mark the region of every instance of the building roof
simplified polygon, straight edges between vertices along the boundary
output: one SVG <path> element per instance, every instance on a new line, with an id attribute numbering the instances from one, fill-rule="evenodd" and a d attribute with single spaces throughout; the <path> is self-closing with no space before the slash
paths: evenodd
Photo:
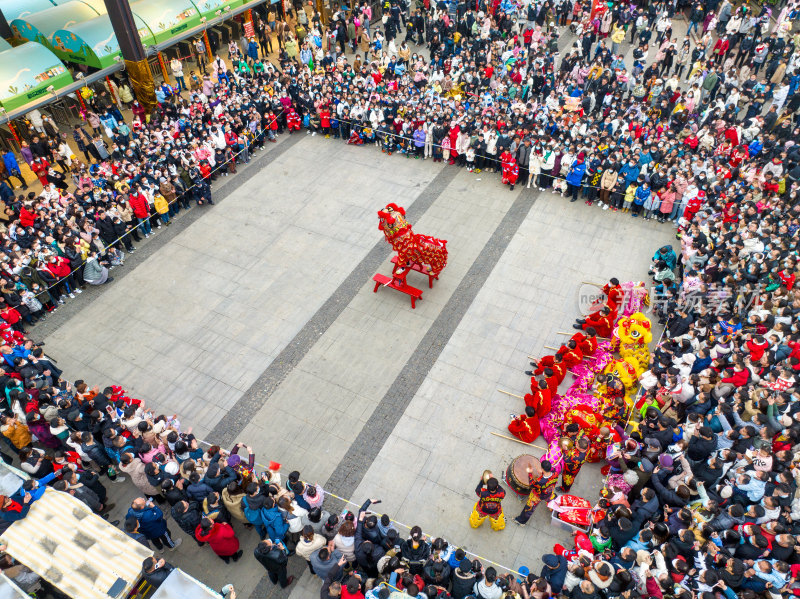
<path id="1" fill-rule="evenodd" d="M 72 599 L 119 599 L 126 597 L 140 577 L 142 560 L 154 553 L 94 513 L 82 502 L 69 494 L 48 488 L 42 497 L 33 503 L 26 517 L 14 523 L 0 536 L 0 540 L 7 545 L 7 553 L 56 587 Z"/>
<path id="2" fill-rule="evenodd" d="M 56 91 L 72 83 L 73 77 L 57 56 L 47 48 L 36 42 L 29 42 L 0 51 L 0 106 L 9 111 Z"/>

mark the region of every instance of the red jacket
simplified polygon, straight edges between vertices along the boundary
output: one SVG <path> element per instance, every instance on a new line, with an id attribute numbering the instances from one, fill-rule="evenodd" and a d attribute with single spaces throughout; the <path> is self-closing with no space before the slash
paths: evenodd
<path id="1" fill-rule="evenodd" d="M 48 263 L 46 267 L 54 276 L 58 278 L 62 278 L 68 276 L 71 272 L 69 260 L 63 257 L 56 257 L 54 262 Z"/>
<path id="2" fill-rule="evenodd" d="M 208 542 L 211 548 L 217 556 L 226 557 L 234 555 L 239 549 L 239 542 L 231 525 L 227 523 L 219 523 L 215 522 L 207 535 L 202 535 L 202 528 L 199 524 L 195 532 L 196 539 L 201 542 Z"/>
<path id="3" fill-rule="evenodd" d="M 750 353 L 751 359 L 755 362 L 759 361 L 763 356 L 764 352 L 769 348 L 769 344 L 765 341 L 763 344 L 758 344 L 755 340 L 751 339 L 746 342 L 746 346 Z"/>
<path id="4" fill-rule="evenodd" d="M 144 195 L 140 193 L 131 193 L 129 197 L 129 201 L 136 217 L 142 219 L 149 217 L 150 213 L 149 205 L 148 201 Z"/>
<path id="5" fill-rule="evenodd" d="M 33 226 L 37 217 L 36 213 L 28 210 L 25 206 L 20 211 L 19 218 L 19 222 L 22 227 L 26 227 Z"/>
<path id="6" fill-rule="evenodd" d="M 737 387 L 741 387 L 748 383 L 748 372 L 744 369 L 740 371 L 734 371 L 732 375 L 728 377 L 722 379 L 722 382 L 728 383 L 732 384 Z"/>
<path id="7" fill-rule="evenodd" d="M 4 310 L 0 312 L 0 317 L 8 323 L 8 324 L 13 325 L 17 323 L 21 318 L 20 314 L 14 307 L 9 307 Z"/>
<path id="8" fill-rule="evenodd" d="M 793 288 L 795 283 L 795 277 L 794 273 L 788 271 L 785 269 L 778 273 L 778 276 L 781 280 L 786 288 L 789 289 Z"/>
<path id="9" fill-rule="evenodd" d="M 520 415 L 511 421 L 507 427 L 510 433 L 526 443 L 531 443 L 540 436 L 540 425 L 538 416 L 529 417 L 525 415 Z"/>

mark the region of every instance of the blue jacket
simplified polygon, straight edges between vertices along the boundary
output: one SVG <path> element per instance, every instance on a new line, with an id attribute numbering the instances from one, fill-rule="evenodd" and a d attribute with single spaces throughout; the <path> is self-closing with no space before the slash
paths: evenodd
<path id="1" fill-rule="evenodd" d="M 651 192 L 649 187 L 645 189 L 644 185 L 640 185 L 637 189 L 635 193 L 634 200 L 634 204 L 638 206 L 642 205 L 649 199 Z"/>
<path id="2" fill-rule="evenodd" d="M 626 163 L 619 171 L 620 176 L 624 178 L 625 182 L 624 188 L 632 183 L 636 182 L 640 173 L 640 167 L 637 165 L 631 166 Z"/>
<path id="3" fill-rule="evenodd" d="M 196 483 L 192 483 L 187 486 L 185 491 L 187 496 L 191 499 L 200 503 L 211 493 L 215 490 L 203 481 L 205 480 L 202 480 Z"/>
<path id="4" fill-rule="evenodd" d="M 18 162 L 14 153 L 9 150 L 3 154 L 3 159 L 6 169 L 10 173 L 20 173 Z"/>
<path id="5" fill-rule="evenodd" d="M 0 510 L 0 520 L 11 523 L 24 519 L 27 515 L 31 504 L 23 504 L 22 501 L 17 501 L 21 509 L 18 511 L 15 509 Z"/>
<path id="6" fill-rule="evenodd" d="M 6 181 L 0 181 L 0 199 L 8 205 L 15 199 L 15 195 L 13 191 Z"/>
<path id="7" fill-rule="evenodd" d="M 674 251 L 671 246 L 669 252 L 665 253 L 661 253 L 660 249 L 656 251 L 653 257 L 653 262 L 660 260 L 665 261 L 667 265 L 670 269 L 674 269 L 676 265 L 677 261 L 677 257 Z"/>
<path id="8" fill-rule="evenodd" d="M 283 542 L 285 535 L 289 528 L 288 524 L 284 519 L 283 513 L 276 507 L 261 509 L 261 515 L 262 521 L 267 530 L 267 536 L 274 542 Z"/>
<path id="9" fill-rule="evenodd" d="M 576 186 L 580 186 L 584 173 L 586 170 L 586 165 L 584 161 L 579 163 L 577 159 L 575 159 L 567 175 L 566 179 L 567 183 Z"/>
<path id="10" fill-rule="evenodd" d="M 153 506 L 141 510 L 137 510 L 132 507 L 127 512 L 126 518 L 135 518 L 139 523 L 139 532 L 149 539 L 154 539 L 163 535 L 167 531 L 167 526 L 160 508 Z"/>
<path id="11" fill-rule="evenodd" d="M 242 503 L 243 512 L 248 521 L 255 526 L 263 526 L 263 521 L 261 515 L 264 503 L 264 496 L 258 495 L 254 497 L 246 496 L 242 499 L 241 505 Z"/>
<path id="12" fill-rule="evenodd" d="M 557 568 L 551 568 L 545 565 L 543 565 L 540 575 L 543 578 L 548 581 L 554 593 L 560 593 L 563 587 L 567 572 L 567 560 L 561 555 L 556 556 L 558 563 Z"/>

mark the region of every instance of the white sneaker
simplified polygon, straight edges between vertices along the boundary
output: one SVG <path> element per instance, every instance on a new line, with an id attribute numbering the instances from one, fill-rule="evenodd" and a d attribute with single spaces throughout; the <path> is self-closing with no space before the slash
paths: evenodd
<path id="1" fill-rule="evenodd" d="M 78 294 L 82 293 L 82 290 L 78 288 L 77 288 L 73 291 Z"/>
<path id="2" fill-rule="evenodd" d="M 59 305 L 60 304 L 64 304 L 64 300 L 60 298 L 58 300 Z"/>
<path id="3" fill-rule="evenodd" d="M 74 299 L 75 297 L 74 293 L 70 293 L 68 294 L 71 299 Z"/>
<path id="4" fill-rule="evenodd" d="M 122 476 L 117 476 L 117 478 L 110 482 L 117 484 L 117 483 L 121 483 L 126 481 L 126 477 Z"/>
<path id="5" fill-rule="evenodd" d="M 608 210 L 609 208 L 609 206 L 607 205 L 603 205 L 603 210 Z"/>
<path id="6" fill-rule="evenodd" d="M 543 192 L 544 190 L 545 192 L 545 189 L 541 187 L 539 187 L 539 190 Z"/>
<path id="7" fill-rule="evenodd" d="M 169 550 L 172 551 L 176 550 L 181 544 L 183 539 L 179 538 L 175 538 L 177 539 L 174 539 L 174 546 L 172 547 L 168 547 Z"/>

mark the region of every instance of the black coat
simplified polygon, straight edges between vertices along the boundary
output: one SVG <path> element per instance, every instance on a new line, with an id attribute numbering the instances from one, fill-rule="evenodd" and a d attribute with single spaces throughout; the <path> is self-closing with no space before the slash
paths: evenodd
<path id="1" fill-rule="evenodd" d="M 471 593 L 477 577 L 471 572 L 468 574 L 464 574 L 459 568 L 453 569 L 452 578 L 452 590 L 451 594 L 454 599 L 462 599 Z"/>
<path id="2" fill-rule="evenodd" d="M 158 588 L 166 579 L 173 570 L 175 568 L 170 564 L 166 563 L 160 568 L 158 568 L 149 573 L 143 571 L 143 578 L 154 588 Z"/>
<path id="3" fill-rule="evenodd" d="M 98 218 L 96 221 L 96 225 L 99 231 L 100 238 L 107 244 L 112 243 L 116 238 L 113 221 L 108 215 L 103 218 Z"/>
<path id="4" fill-rule="evenodd" d="M 358 521 L 354 542 L 355 554 L 356 559 L 359 565 L 366 573 L 370 577 L 378 577 L 378 562 L 385 554 L 384 548 L 378 543 L 370 542 L 371 549 L 369 553 L 365 550 L 363 532 L 364 530 L 363 521 Z"/>
<path id="5" fill-rule="evenodd" d="M 197 502 L 193 501 L 190 501 L 187 509 L 183 514 L 179 514 L 175 506 L 172 507 L 171 512 L 173 519 L 183 531 L 191 537 L 195 537 L 195 531 L 202 518 L 202 514 Z"/>
<path id="6" fill-rule="evenodd" d="M 286 568 L 288 559 L 284 551 L 274 544 L 267 548 L 263 543 L 259 543 L 254 550 L 254 555 L 256 559 L 268 572 L 279 573 Z"/>
<path id="7" fill-rule="evenodd" d="M 708 459 L 708 456 L 712 455 L 716 448 L 716 441 L 713 437 L 710 439 L 705 439 L 699 436 L 695 436 L 691 438 L 687 451 L 687 457 L 694 462 L 704 461 Z"/>

